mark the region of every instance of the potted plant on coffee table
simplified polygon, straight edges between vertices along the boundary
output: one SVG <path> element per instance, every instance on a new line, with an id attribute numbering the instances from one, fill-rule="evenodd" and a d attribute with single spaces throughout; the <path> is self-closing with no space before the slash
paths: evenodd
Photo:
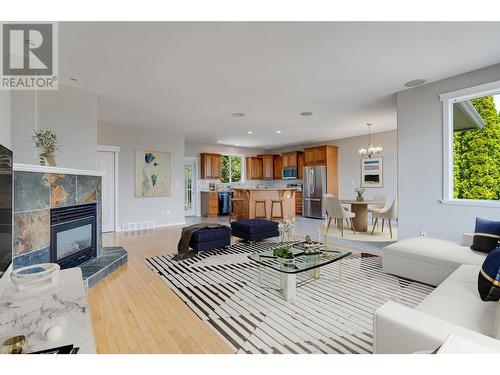
<path id="1" fill-rule="evenodd" d="M 277 257 L 278 259 L 284 267 L 293 268 L 295 267 L 295 259 L 293 254 L 288 248 L 284 247 L 279 247 L 273 250 L 273 256 Z"/>

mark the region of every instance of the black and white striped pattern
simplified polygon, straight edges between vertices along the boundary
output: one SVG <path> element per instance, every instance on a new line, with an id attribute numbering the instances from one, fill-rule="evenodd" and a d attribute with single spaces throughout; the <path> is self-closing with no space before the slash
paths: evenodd
<path id="1" fill-rule="evenodd" d="M 433 287 L 384 274 L 381 269 L 381 258 L 368 254 L 353 254 L 341 261 L 341 278 L 339 282 L 339 262 L 321 267 L 321 278 L 297 289 L 297 303 L 293 305 L 283 300 L 278 290 L 261 288 L 258 282 L 258 264 L 246 258 L 251 252 L 267 250 L 272 243 L 260 241 L 252 246 L 246 243 L 239 243 L 230 249 L 222 249 L 201 253 L 197 257 L 179 262 L 172 261 L 172 256 L 157 256 L 146 259 L 147 265 L 163 279 L 173 291 L 237 353 L 372 353 L 373 313 L 387 301 L 394 301 L 413 308 L 432 291 Z M 262 286 L 276 289 L 279 285 L 279 276 L 276 271 L 262 268 Z M 298 273 L 297 282 L 307 276 Z"/>

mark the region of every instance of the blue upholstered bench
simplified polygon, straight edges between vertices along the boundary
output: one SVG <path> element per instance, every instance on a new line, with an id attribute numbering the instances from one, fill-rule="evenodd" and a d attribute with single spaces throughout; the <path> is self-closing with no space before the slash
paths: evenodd
<path id="1" fill-rule="evenodd" d="M 235 221 L 231 223 L 232 235 L 234 236 L 251 242 L 279 236 L 278 223 L 273 221 L 258 219 L 251 219 L 245 220 Z"/>
<path id="2" fill-rule="evenodd" d="M 204 228 L 196 231 L 191 237 L 190 246 L 193 250 L 198 251 L 206 251 L 218 248 L 226 247 L 231 245 L 231 229 L 228 227 L 219 227 L 217 228 Z"/>

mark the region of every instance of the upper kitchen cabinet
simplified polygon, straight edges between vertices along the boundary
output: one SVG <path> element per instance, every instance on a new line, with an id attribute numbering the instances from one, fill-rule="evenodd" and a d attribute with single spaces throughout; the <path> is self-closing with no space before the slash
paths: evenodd
<path id="1" fill-rule="evenodd" d="M 247 180 L 262 180 L 263 178 L 263 159 L 259 157 L 247 157 L 246 160 L 246 174 Z"/>
<path id="2" fill-rule="evenodd" d="M 262 179 L 267 180 L 275 179 L 274 178 L 274 160 L 275 156 L 273 155 L 257 155 L 259 156 L 257 157 L 262 159 Z"/>
<path id="3" fill-rule="evenodd" d="M 282 153 L 282 168 L 296 168 L 298 163 L 298 158 L 299 152 L 290 152 L 286 153 Z"/>
<path id="4" fill-rule="evenodd" d="M 303 153 L 299 153 L 297 159 L 297 178 L 299 179 L 303 179 L 303 175 L 304 159 L 304 155 Z"/>
<path id="5" fill-rule="evenodd" d="M 307 148 L 304 150 L 305 160 L 304 159 L 305 166 L 326 165 L 333 162 L 336 164 L 338 155 L 338 148 L 335 146 L 324 145 L 326 146 L 322 146 Z"/>
<path id="6" fill-rule="evenodd" d="M 200 169 L 201 179 L 220 179 L 220 154 L 206 153 L 202 153 L 200 156 Z"/>
<path id="7" fill-rule="evenodd" d="M 273 159 L 274 166 L 273 175 L 274 175 L 273 178 L 276 179 L 282 179 L 282 157 L 277 155 L 275 155 Z"/>

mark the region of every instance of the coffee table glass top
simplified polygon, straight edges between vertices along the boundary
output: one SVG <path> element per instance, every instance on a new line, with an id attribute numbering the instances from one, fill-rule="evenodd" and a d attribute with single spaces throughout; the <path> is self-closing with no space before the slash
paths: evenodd
<path id="1" fill-rule="evenodd" d="M 294 274 L 314 269 L 340 260 L 351 254 L 349 251 L 329 244 L 325 252 L 323 245 L 306 249 L 310 254 L 306 253 L 305 249 L 300 247 L 300 243 L 291 245 L 289 244 L 285 245 L 275 244 L 269 250 L 249 255 L 248 258 L 262 265 L 273 269 L 280 272 Z M 286 264 L 287 260 L 283 260 L 274 256 L 273 253 L 273 249 L 285 247 L 294 254 L 294 261 L 290 264 Z"/>

